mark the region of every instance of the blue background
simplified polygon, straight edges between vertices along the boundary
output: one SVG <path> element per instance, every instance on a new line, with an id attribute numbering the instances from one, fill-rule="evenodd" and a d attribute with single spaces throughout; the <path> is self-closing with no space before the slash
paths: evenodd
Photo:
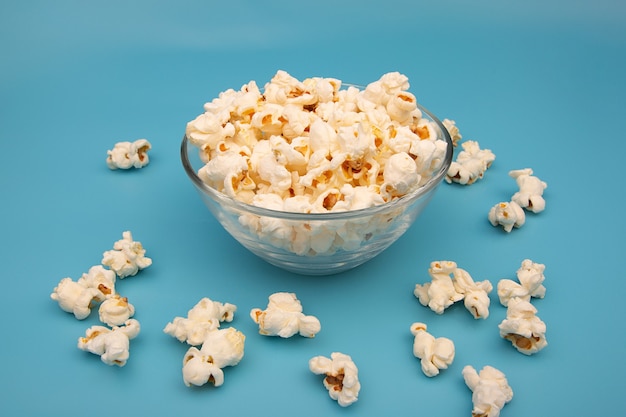
<path id="1" fill-rule="evenodd" d="M 401 415 L 470 416 L 472 395 L 461 377 L 462 366 L 495 366 L 505 373 L 516 396 L 502 411 L 503 416 L 598 415 L 623 414 L 625 361 L 625 232 L 623 168 L 626 103 L 626 7 L 618 0 L 575 1 L 535 0 L 520 2 L 443 0 L 436 2 L 389 0 L 383 2 L 205 1 L 23 1 L 4 1 L 0 6 L 0 227 L 3 243 L 0 260 L 2 266 L 0 414 L 8 416 L 63 415 L 223 415 L 379 416 L 394 413 Z M 202 111 L 202 105 L 227 88 L 237 88 L 252 79 L 264 84 L 280 68 L 299 78 L 314 76 L 332 77 L 363 85 L 392 70 L 406 74 L 419 101 L 441 118 L 455 119 L 465 140 L 476 140 L 497 155 L 484 180 L 468 187 L 443 184 L 417 223 L 385 253 L 355 270 L 331 277 L 303 277 L 284 272 L 249 254 L 224 232 L 202 204 L 183 171 L 178 151 L 186 123 Z M 108 367 L 96 356 L 76 349 L 76 341 L 98 316 L 79 322 L 49 299 L 53 289 L 64 276 L 76 279 L 99 261 L 126 229 L 142 242 L 154 264 L 134 277 L 119 281 L 116 288 L 134 304 L 143 331 L 131 344 L 131 357 L 125 368 Z M 546 298 L 532 301 L 547 326 L 548 347 L 534 356 L 521 355 L 499 336 L 497 326 L 506 314 L 494 291 L 488 320 L 476 320 L 459 304 L 438 316 L 413 297 L 414 285 L 428 281 L 427 267 L 432 260 L 454 260 L 477 280 L 512 278 L 525 257 L 546 265 Z M 186 388 L 180 372 L 186 346 L 161 332 L 166 323 L 185 313 L 202 297 L 238 305 L 232 325 L 247 335 L 245 357 L 238 366 L 226 369 L 223 387 Z M 315 339 L 261 337 L 248 314 L 252 307 L 265 308 L 269 294 L 278 291 L 296 292 L 307 314 L 318 316 L 323 328 Z M 547 183 L 545 212 L 528 215 L 526 226 L 507 234 L 487 223 L 488 208 L 517 191 L 507 171 L 527 167 Z M 329 398 L 320 377 L 308 372 L 308 358 L 337 351 L 351 355 L 359 368 L 362 388 L 358 403 L 343 409 Z M 454 339 L 457 356 L 451 367 L 432 379 L 425 376 L 412 352 L 411 322 L 424 321 L 433 335 Z M 139 171 L 110 171 L 103 160 L 115 142 L 147 138 L 152 144 L 150 165 Z"/>

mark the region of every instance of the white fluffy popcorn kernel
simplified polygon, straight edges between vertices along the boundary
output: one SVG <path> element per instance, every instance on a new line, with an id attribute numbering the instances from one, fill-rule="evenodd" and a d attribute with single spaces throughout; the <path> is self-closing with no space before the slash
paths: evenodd
<path id="1" fill-rule="evenodd" d="M 483 178 L 485 172 L 491 165 L 495 159 L 495 156 L 490 149 L 481 149 L 478 142 L 469 140 L 461 144 L 463 149 L 457 156 L 456 160 L 452 162 L 445 178 L 446 182 L 451 183 L 453 182 L 464 185 L 470 185 L 478 180 Z"/>
<path id="2" fill-rule="evenodd" d="M 457 263 L 450 261 L 432 261 L 428 271 L 432 281 L 424 284 L 415 284 L 414 294 L 422 305 L 427 306 L 437 314 L 442 314 L 445 309 L 457 301 L 463 299 L 463 294 L 457 292 L 451 275 L 457 269 Z"/>
<path id="3" fill-rule="evenodd" d="M 450 339 L 443 337 L 436 338 L 427 332 L 427 325 L 420 322 L 416 322 L 411 325 L 410 330 L 414 337 L 413 352 L 414 356 L 421 360 L 421 366 L 422 370 L 426 376 L 431 377 L 438 375 L 441 369 L 446 369 L 452 364 L 455 354 L 455 350 L 454 343 Z"/>
<path id="4" fill-rule="evenodd" d="M 505 339 L 510 341 L 515 348 L 520 352 L 524 354 L 529 355 L 536 353 L 547 346 L 546 334 L 546 324 L 536 315 L 537 309 L 529 302 L 519 298 L 512 298 L 508 303 L 506 318 L 499 324 L 500 336 Z"/>
<path id="5" fill-rule="evenodd" d="M 312 338 L 321 330 L 321 325 L 318 319 L 314 316 L 304 314 L 301 302 L 297 299 L 295 294 L 286 292 L 278 292 L 269 296 L 269 302 L 266 309 L 253 308 L 250 313 L 252 320 L 259 325 L 259 333 L 263 335 L 272 336 L 278 336 L 284 338 L 288 338 L 298 333 L 302 336 Z"/>
<path id="6" fill-rule="evenodd" d="M 187 317 L 175 317 L 172 322 L 168 323 L 164 329 L 164 333 L 176 338 L 181 342 L 185 342 L 190 345 L 197 346 L 201 345 L 206 339 L 209 334 L 219 328 L 221 322 L 230 322 L 233 320 L 237 307 L 229 303 L 223 303 L 204 297 L 191 309 L 188 312 Z"/>
<path id="7" fill-rule="evenodd" d="M 491 208 L 488 214 L 488 220 L 494 227 L 501 226 L 505 232 L 510 233 L 514 227 L 517 228 L 521 227 L 525 222 L 525 214 L 523 209 L 516 202 L 513 201 L 509 202 L 499 202 Z"/>
<path id="8" fill-rule="evenodd" d="M 85 337 L 78 338 L 78 348 L 100 356 L 102 361 L 108 365 L 124 366 L 129 358 L 129 354 L 130 340 L 136 337 L 140 331 L 140 325 L 138 321 L 134 319 L 130 319 L 125 322 L 123 326 L 115 326 L 111 329 L 103 326 L 91 326 L 86 332 Z"/>
<path id="9" fill-rule="evenodd" d="M 508 306 L 509 301 L 514 298 L 520 298 L 526 301 L 530 301 L 531 297 L 538 298 L 545 298 L 546 289 L 543 283 L 545 279 L 544 272 L 545 268 L 545 264 L 536 263 L 529 259 L 524 259 L 517 273 L 518 282 L 508 279 L 503 279 L 498 282 L 497 291 L 500 302 L 503 306 Z"/>
<path id="10" fill-rule="evenodd" d="M 523 208 L 538 214 L 545 209 L 545 201 L 543 197 L 543 192 L 547 187 L 547 183 L 534 176 L 533 175 L 533 170 L 529 168 L 518 170 L 513 170 L 509 172 L 509 176 L 515 179 L 520 190 L 512 196 L 511 200 L 514 201 Z"/>
<path id="11" fill-rule="evenodd" d="M 456 121 L 452 120 L 446 118 L 442 120 L 442 123 L 448 132 L 451 138 L 454 147 L 456 147 L 462 138 L 462 136 L 460 133 L 459 129 L 456 125 Z"/>
<path id="12" fill-rule="evenodd" d="M 129 276 L 133 276 L 137 274 L 139 270 L 146 268 L 152 264 L 152 260 L 145 256 L 145 250 L 140 242 L 134 241 L 130 231 L 124 231 L 122 239 L 115 242 L 113 246 L 113 250 L 105 251 L 103 254 L 102 264 L 108 267 L 115 272 L 118 277 L 122 279 Z"/>
<path id="13" fill-rule="evenodd" d="M 467 310 L 472 314 L 475 319 L 486 319 L 489 315 L 490 300 L 489 295 L 493 288 L 492 284 L 487 280 L 475 282 L 469 273 L 465 269 L 457 268 L 453 271 L 454 285 L 457 292 L 463 295 L 464 304 Z"/>
<path id="14" fill-rule="evenodd" d="M 231 327 L 224 329 L 220 329 L 208 334 L 200 349 L 194 346 L 190 347 L 184 357 L 182 370 L 183 380 L 186 386 L 201 386 L 209 382 L 217 387 L 222 385 L 224 381 L 224 374 L 222 369 L 228 366 L 235 366 L 240 362 L 244 355 L 245 334 Z"/>
<path id="15" fill-rule="evenodd" d="M 337 401 L 340 406 L 345 407 L 350 405 L 357 401 L 360 388 L 360 383 L 358 377 L 358 369 L 350 356 L 339 352 L 332 352 L 330 358 L 319 356 L 314 357 L 309 360 L 309 367 L 310 371 L 318 375 L 325 375 L 323 383 L 332 399 Z"/>
<path id="16" fill-rule="evenodd" d="M 145 166 L 149 163 L 149 158 L 147 152 L 151 149 L 151 145 L 149 141 L 145 139 L 139 139 L 133 142 L 124 141 L 116 143 L 113 149 L 107 151 L 107 157 L 106 161 L 107 165 L 111 170 L 120 169 L 141 168 Z"/>
<path id="17" fill-rule="evenodd" d="M 94 305 L 104 300 L 106 297 L 115 293 L 115 283 L 116 277 L 114 272 L 97 265 L 90 268 L 88 272 L 83 274 L 77 281 L 73 281 L 70 277 L 63 278 L 55 288 L 51 294 L 51 299 L 58 302 L 61 309 L 74 315 L 77 319 L 82 320 L 89 316 Z"/>
<path id="18" fill-rule="evenodd" d="M 109 326 L 120 326 L 133 316 L 135 312 L 135 309 L 133 305 L 129 303 L 127 297 L 122 297 L 118 294 L 110 296 L 101 303 L 99 309 L 99 320 Z"/>
<path id="19" fill-rule="evenodd" d="M 472 400 L 473 404 L 472 417 L 498 417 L 504 405 L 512 400 L 513 396 L 513 391 L 508 382 L 504 373 L 494 367 L 488 366 L 483 367 L 481 371 L 477 372 L 472 366 L 468 365 L 463 368 L 462 373 L 465 383 L 472 392 Z"/>
<path id="20" fill-rule="evenodd" d="M 380 187 L 381 193 L 388 202 L 394 197 L 405 195 L 416 188 L 420 180 L 420 176 L 417 172 L 417 167 L 414 160 L 405 152 L 401 152 L 393 155 L 386 161 L 383 174 L 384 183 Z"/>

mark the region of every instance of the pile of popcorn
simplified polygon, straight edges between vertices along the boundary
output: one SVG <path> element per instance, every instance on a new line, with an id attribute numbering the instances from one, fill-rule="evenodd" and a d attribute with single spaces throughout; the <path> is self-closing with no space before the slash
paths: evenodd
<path id="1" fill-rule="evenodd" d="M 447 145 L 436 123 L 424 117 L 413 94 L 409 92 L 408 78 L 397 72 L 387 73 L 361 90 L 353 86 L 343 88 L 340 80 L 332 78 L 310 78 L 300 81 L 284 71 L 278 71 L 261 90 L 253 80 L 238 90 L 229 89 L 204 106 L 205 111 L 187 124 L 186 135 L 189 141 L 198 148 L 204 166 L 198 170 L 198 176 L 204 183 L 232 198 L 255 206 L 283 212 L 310 213 L 344 212 L 378 206 L 411 193 L 426 184 L 440 169 L 446 154 Z M 389 220 L 401 213 L 375 217 L 366 224 L 362 222 L 316 225 L 305 225 L 244 214 L 239 222 L 263 240 L 275 246 L 300 255 L 330 254 L 339 249 L 351 250 L 376 233 L 389 227 Z"/>
<path id="2" fill-rule="evenodd" d="M 140 242 L 134 241 L 130 231 L 124 231 L 122 239 L 115 242 L 112 249 L 103 253 L 102 264 L 93 266 L 76 281 L 68 277 L 62 279 L 51 293 L 51 299 L 57 302 L 61 309 L 74 315 L 76 319 L 83 320 L 90 316 L 92 309 L 98 306 L 99 320 L 107 326 L 94 325 L 88 328 L 84 337 L 78 338 L 78 348 L 100 356 L 102 361 L 108 365 L 124 366 L 129 358 L 130 340 L 135 338 L 140 332 L 140 323 L 134 319 L 135 307 L 116 291 L 116 280 L 136 275 L 139 271 L 151 265 L 153 260 L 145 256 L 145 250 Z"/>

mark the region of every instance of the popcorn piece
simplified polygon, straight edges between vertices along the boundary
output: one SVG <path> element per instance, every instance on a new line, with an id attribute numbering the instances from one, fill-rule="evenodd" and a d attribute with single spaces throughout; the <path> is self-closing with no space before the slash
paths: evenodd
<path id="1" fill-rule="evenodd" d="M 326 374 L 323 383 L 332 399 L 337 401 L 340 406 L 345 407 L 350 405 L 357 401 L 360 388 L 360 383 L 358 379 L 358 369 L 349 355 L 337 352 L 333 352 L 330 358 L 319 356 L 313 357 L 309 362 L 309 369 L 316 374 Z"/>
<path id="2" fill-rule="evenodd" d="M 176 338 L 181 342 L 185 342 L 190 345 L 197 346 L 202 344 L 207 338 L 209 334 L 219 328 L 221 322 L 232 322 L 237 307 L 232 304 L 213 301 L 205 297 L 200 300 L 193 308 L 189 310 L 186 318 L 180 317 L 175 317 L 173 321 L 167 324 L 164 330 L 165 333 Z"/>
<path id="3" fill-rule="evenodd" d="M 140 325 L 138 321 L 134 319 L 128 319 L 123 326 L 115 326 L 111 329 L 103 326 L 91 326 L 86 332 L 86 336 L 78 338 L 78 348 L 101 356 L 101 360 L 108 365 L 124 366 L 129 358 L 129 352 L 130 340 L 136 337 L 140 331 Z"/>
<path id="4" fill-rule="evenodd" d="M 489 295 L 493 288 L 492 284 L 487 280 L 476 282 L 474 281 L 468 272 L 460 268 L 456 268 L 453 273 L 455 288 L 458 293 L 463 294 L 464 304 L 467 310 L 472 314 L 475 319 L 481 318 L 486 319 L 489 315 L 490 300 Z"/>
<path id="5" fill-rule="evenodd" d="M 383 177 L 385 182 L 380 186 L 381 193 L 388 202 L 394 197 L 404 195 L 415 189 L 419 183 L 420 177 L 417 171 L 417 167 L 413 159 L 406 152 L 403 152 L 392 155 L 385 164 Z"/>
<path id="6" fill-rule="evenodd" d="M 536 316 L 537 309 L 528 302 L 520 298 L 513 298 L 509 300 L 507 310 L 507 317 L 499 324 L 500 334 L 501 337 L 510 341 L 515 348 L 520 352 L 529 355 L 536 353 L 544 348 L 547 344 L 545 335 L 546 331 L 546 325 L 540 318 Z"/>
<path id="7" fill-rule="evenodd" d="M 503 306 L 508 306 L 509 301 L 513 298 L 519 298 L 525 301 L 530 301 L 531 297 L 542 298 L 545 296 L 546 289 L 542 284 L 545 278 L 544 275 L 545 265 L 536 263 L 529 259 L 523 260 L 520 268 L 517 272 L 519 283 L 508 279 L 503 279 L 498 282 L 497 291 L 500 302 Z"/>
<path id="8" fill-rule="evenodd" d="M 427 332 L 427 326 L 423 323 L 417 322 L 412 324 L 410 330 L 414 336 L 413 353 L 417 358 L 421 359 L 421 364 L 422 370 L 426 376 L 431 377 L 438 375 L 441 369 L 446 369 L 452 364 L 455 354 L 455 350 L 454 343 L 450 339 L 443 337 L 436 338 Z"/>
<path id="9" fill-rule="evenodd" d="M 416 284 L 414 294 L 419 300 L 422 305 L 427 306 L 437 314 L 442 314 L 444 310 L 455 302 L 463 299 L 463 294 L 457 292 L 454 284 L 451 275 L 457 268 L 457 263 L 450 261 L 433 261 L 428 271 L 433 281 L 423 284 Z"/>
<path id="10" fill-rule="evenodd" d="M 504 374 L 496 368 L 489 366 L 485 366 L 479 373 L 472 367 L 468 365 L 463 368 L 462 373 L 466 384 L 473 393 L 472 398 L 473 405 L 472 416 L 477 417 L 498 417 L 503 406 L 512 400 L 513 396 L 513 392 Z"/>
<path id="11" fill-rule="evenodd" d="M 253 308 L 250 313 L 251 318 L 259 325 L 259 333 L 263 335 L 274 336 L 279 336 L 283 338 L 288 338 L 298 333 L 302 336 L 312 338 L 321 330 L 321 325 L 317 317 L 304 315 L 301 303 L 293 293 L 281 292 L 270 295 L 268 305 L 266 309 Z"/>
<path id="12" fill-rule="evenodd" d="M 196 385 L 201 386 L 209 382 L 216 386 L 221 386 L 224 381 L 223 367 L 234 366 L 240 362 L 244 355 L 244 349 L 245 335 L 241 332 L 231 327 L 225 329 L 221 329 L 208 333 L 207 336 L 200 349 L 194 346 L 190 347 L 184 357 L 182 370 L 183 380 L 186 386 Z"/>
<path id="13" fill-rule="evenodd" d="M 457 156 L 456 160 L 452 162 L 445 178 L 446 182 L 451 183 L 453 182 L 465 185 L 470 185 L 478 180 L 483 178 L 485 172 L 491 165 L 495 159 L 495 155 L 488 149 L 481 149 L 477 141 L 467 141 L 461 144 L 463 150 Z"/>
<path id="14" fill-rule="evenodd" d="M 90 267 L 88 273 L 84 273 L 78 281 L 74 281 L 68 277 L 62 279 L 52 292 L 51 297 L 53 300 L 58 302 L 60 307 L 65 311 L 73 314 L 77 319 L 82 320 L 89 316 L 94 305 L 104 300 L 107 296 L 115 293 L 115 283 L 116 277 L 113 271 L 107 270 L 100 265 Z"/>
<path id="15" fill-rule="evenodd" d="M 100 321 L 112 327 L 121 325 L 134 315 L 135 309 L 133 305 L 129 303 L 127 297 L 122 297 L 118 294 L 114 294 L 103 301 L 99 308 L 99 317 Z"/>
<path id="16" fill-rule="evenodd" d="M 113 149 L 107 151 L 107 155 L 106 163 L 111 170 L 119 169 L 140 168 L 146 166 L 149 162 L 149 158 L 147 152 L 151 149 L 151 145 L 149 141 L 145 139 L 139 139 L 133 142 L 119 142 L 115 144 Z"/>
<path id="17" fill-rule="evenodd" d="M 454 120 L 446 119 L 442 119 L 442 123 L 448 132 L 451 138 L 454 147 L 456 147 L 461 139 L 462 139 L 462 136 Z"/>
<path id="18" fill-rule="evenodd" d="M 488 219 L 493 226 L 502 226 L 507 233 L 511 231 L 514 227 L 517 228 L 521 227 L 525 222 L 525 212 L 516 202 L 512 201 L 510 202 L 501 202 L 493 206 L 490 210 L 488 215 Z"/>
<path id="19" fill-rule="evenodd" d="M 113 250 L 105 251 L 103 254 L 102 264 L 111 268 L 116 273 L 118 277 L 122 279 L 129 276 L 133 276 L 137 274 L 139 270 L 146 268 L 152 264 L 152 260 L 145 256 L 145 250 L 140 242 L 133 241 L 132 235 L 130 231 L 123 231 L 123 238 L 114 243 Z"/>
<path id="20" fill-rule="evenodd" d="M 511 170 L 508 175 L 515 179 L 520 190 L 512 196 L 512 201 L 514 201 L 522 207 L 535 213 L 539 213 L 545 209 L 545 201 L 543 197 L 543 192 L 547 187 L 547 183 L 532 175 L 533 174 L 533 170 L 529 168 L 518 170 Z"/>

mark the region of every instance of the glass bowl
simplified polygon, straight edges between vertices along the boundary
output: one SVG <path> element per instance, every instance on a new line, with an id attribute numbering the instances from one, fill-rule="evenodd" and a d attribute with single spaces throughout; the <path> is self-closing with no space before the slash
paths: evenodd
<path id="1" fill-rule="evenodd" d="M 184 135 L 181 147 L 182 165 L 205 205 L 226 231 L 248 250 L 269 263 L 285 270 L 304 275 L 331 275 L 352 269 L 370 260 L 385 250 L 409 229 L 426 206 L 441 183 L 452 161 L 453 147 L 449 133 L 440 121 L 426 109 L 418 104 L 423 117 L 436 124 L 437 139 L 447 144 L 445 154 L 440 167 L 426 183 L 412 192 L 391 201 L 369 208 L 339 212 L 301 213 L 278 211 L 247 204 L 230 197 L 204 183 L 198 175 L 198 171 L 204 164 L 200 158 L 198 149 Z"/>

